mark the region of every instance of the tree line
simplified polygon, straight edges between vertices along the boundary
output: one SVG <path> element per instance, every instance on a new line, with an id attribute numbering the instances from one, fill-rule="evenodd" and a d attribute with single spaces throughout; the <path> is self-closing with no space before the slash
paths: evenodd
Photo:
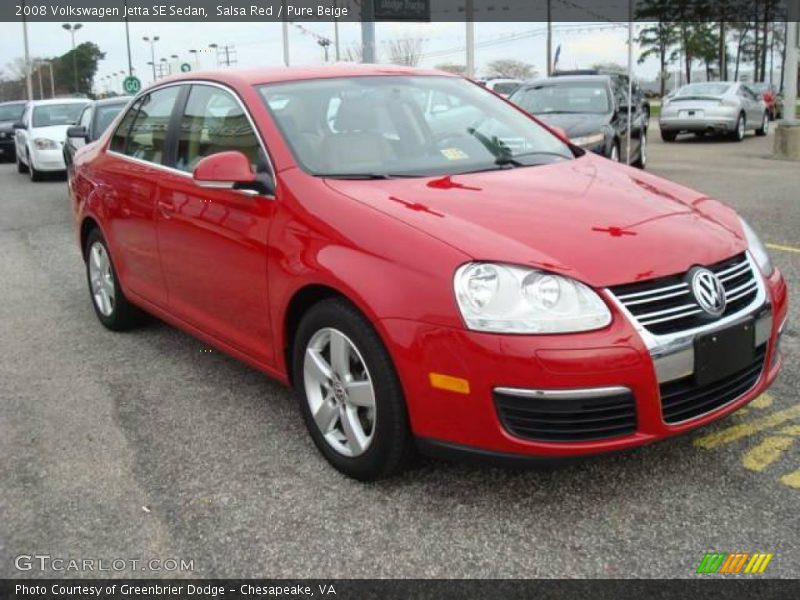
<path id="1" fill-rule="evenodd" d="M 660 64 L 660 83 L 661 95 L 665 95 L 668 65 L 679 61 L 686 83 L 691 83 L 693 67 L 700 66 L 706 70 L 706 79 L 738 80 L 741 66 L 746 63 L 753 64 L 753 81 L 766 82 L 777 58 L 780 62 L 780 71 L 783 75 L 786 56 L 785 40 L 788 25 L 785 21 L 785 2 L 781 0 L 726 0 L 722 2 L 707 0 L 640 0 L 635 11 L 635 19 L 649 22 L 640 32 L 636 40 L 642 50 L 638 60 L 640 64 L 651 57 L 656 57 Z"/>

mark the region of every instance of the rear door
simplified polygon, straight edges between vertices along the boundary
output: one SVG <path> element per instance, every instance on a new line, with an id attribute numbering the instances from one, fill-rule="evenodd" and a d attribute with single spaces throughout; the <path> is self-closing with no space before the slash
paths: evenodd
<path id="1" fill-rule="evenodd" d="M 157 89 L 142 96 L 128 111 L 116 129 L 100 169 L 105 189 L 105 201 L 107 232 L 125 290 L 159 306 L 167 306 L 167 292 L 161 269 L 156 231 L 156 200 L 159 183 L 168 172 L 170 149 L 168 131 L 180 97 L 189 86 L 174 85 Z"/>
<path id="2" fill-rule="evenodd" d="M 269 325 L 267 273 L 267 251 L 268 229 L 277 204 L 274 199 L 227 189 L 210 189 L 197 186 L 192 177 L 193 170 L 202 158 L 224 151 L 239 151 L 246 155 L 255 171 L 269 170 L 268 158 L 250 119 L 238 97 L 230 89 L 210 84 L 193 84 L 180 119 L 174 171 L 162 177 L 158 201 L 158 234 L 162 265 L 169 293 L 169 305 L 171 313 L 238 350 L 269 364 L 274 362 L 272 335 Z"/>

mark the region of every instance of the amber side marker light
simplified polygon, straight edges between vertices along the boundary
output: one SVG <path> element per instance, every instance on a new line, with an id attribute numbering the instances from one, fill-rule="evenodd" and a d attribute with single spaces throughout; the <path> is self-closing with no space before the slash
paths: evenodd
<path id="1" fill-rule="evenodd" d="M 465 379 L 437 373 L 431 372 L 429 376 L 430 383 L 432 387 L 449 391 L 462 394 L 470 394 L 470 388 L 469 381 Z"/>

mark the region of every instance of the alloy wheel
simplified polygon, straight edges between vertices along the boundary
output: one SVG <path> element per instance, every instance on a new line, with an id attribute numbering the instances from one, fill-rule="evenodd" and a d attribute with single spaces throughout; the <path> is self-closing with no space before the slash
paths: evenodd
<path id="1" fill-rule="evenodd" d="M 359 351 L 350 339 L 339 330 L 332 328 L 322 328 L 314 334 L 306 347 L 303 370 L 306 399 L 315 423 L 330 447 L 340 454 L 349 457 L 356 457 L 366 452 L 372 442 L 375 431 L 376 415 L 375 393 L 371 376 Z"/>
<path id="2" fill-rule="evenodd" d="M 619 162 L 620 158 L 619 157 L 619 151 L 618 147 L 615 143 L 612 147 L 611 155 L 610 156 L 610 160 L 614 161 L 615 162 Z"/>
<path id="3" fill-rule="evenodd" d="M 108 317 L 113 313 L 115 305 L 115 290 L 113 273 L 109 256 L 103 244 L 99 242 L 95 242 L 90 248 L 89 257 L 89 273 L 93 300 L 98 310 L 103 316 Z"/>
<path id="4" fill-rule="evenodd" d="M 740 117 L 737 124 L 737 135 L 739 139 L 743 139 L 745 135 L 745 121 L 744 117 Z"/>
<path id="5" fill-rule="evenodd" d="M 640 159 L 639 161 L 642 167 L 646 167 L 647 157 L 647 137 L 646 133 L 642 133 L 640 140 Z"/>

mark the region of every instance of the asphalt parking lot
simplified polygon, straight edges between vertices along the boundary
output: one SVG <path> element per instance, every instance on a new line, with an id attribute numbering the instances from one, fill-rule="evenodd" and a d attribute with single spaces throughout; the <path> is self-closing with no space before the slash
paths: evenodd
<path id="1" fill-rule="evenodd" d="M 313 447 L 288 389 L 157 320 L 135 333 L 113 334 L 101 328 L 91 309 L 63 179 L 33 184 L 10 164 L 0 165 L 0 337 L 3 351 L 0 378 L 0 576 L 57 576 L 61 573 L 15 570 L 14 556 L 39 553 L 61 558 L 193 560 L 193 573 L 154 573 L 126 570 L 116 575 L 315 577 L 692 577 L 706 550 L 774 553 L 764 577 L 796 577 L 800 569 L 800 428 L 798 301 L 800 290 L 800 171 L 799 164 L 768 159 L 773 139 L 748 136 L 742 143 L 686 138 L 672 144 L 661 143 L 654 124 L 649 138 L 649 170 L 729 202 L 755 225 L 789 283 L 793 303 L 784 348 L 786 367 L 771 391 L 744 410 L 703 430 L 632 452 L 546 470 L 510 471 L 426 460 L 399 478 L 369 486 L 351 481 L 330 468 Z"/>

